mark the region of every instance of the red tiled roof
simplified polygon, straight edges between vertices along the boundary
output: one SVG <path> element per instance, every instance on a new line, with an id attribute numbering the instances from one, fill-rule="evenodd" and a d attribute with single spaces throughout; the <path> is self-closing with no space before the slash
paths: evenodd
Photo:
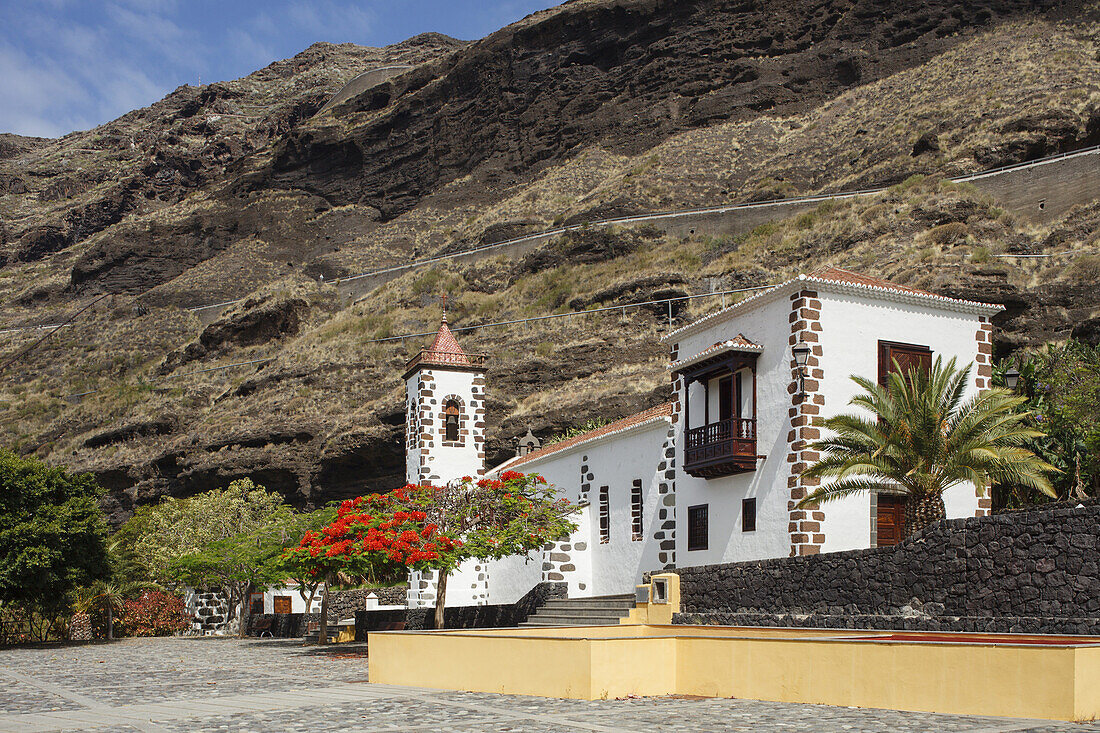
<path id="1" fill-rule="evenodd" d="M 824 266 L 807 274 L 807 278 L 867 286 L 936 297 L 933 293 L 908 287 L 883 279 L 831 266 Z"/>
<path id="2" fill-rule="evenodd" d="M 671 416 L 673 403 L 669 402 L 626 417 L 591 431 L 552 444 L 530 453 L 506 464 L 509 470 L 533 460 L 539 459 L 582 443 L 623 431 L 628 429 L 656 419 Z"/>
<path id="3" fill-rule="evenodd" d="M 422 353 L 421 363 L 433 363 L 437 362 L 448 364 L 470 365 L 471 361 L 458 343 L 448 326 L 445 313 L 444 314 L 437 334 L 432 344 Z"/>
<path id="4" fill-rule="evenodd" d="M 762 346 L 751 341 L 740 332 L 735 338 L 716 343 L 700 352 L 684 359 L 674 361 L 669 365 L 669 369 L 675 370 L 680 367 L 702 361 L 710 356 L 729 351 L 736 351 L 758 353 L 764 350 Z"/>

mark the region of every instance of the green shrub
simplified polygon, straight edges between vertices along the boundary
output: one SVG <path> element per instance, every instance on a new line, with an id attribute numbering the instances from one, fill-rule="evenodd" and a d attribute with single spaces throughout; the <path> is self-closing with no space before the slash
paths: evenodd
<path id="1" fill-rule="evenodd" d="M 969 228 L 964 222 L 950 222 L 932 228 L 925 234 L 928 240 L 938 245 L 950 245 L 963 240 L 969 235 Z"/>
<path id="2" fill-rule="evenodd" d="M 1067 274 L 1070 279 L 1080 283 L 1094 283 L 1100 280 L 1100 255 L 1079 255 L 1067 269 Z"/>
<path id="3" fill-rule="evenodd" d="M 970 261 L 975 264 L 980 264 L 988 262 L 990 260 L 991 256 L 989 249 L 983 246 L 979 246 L 972 251 L 970 257 Z"/>

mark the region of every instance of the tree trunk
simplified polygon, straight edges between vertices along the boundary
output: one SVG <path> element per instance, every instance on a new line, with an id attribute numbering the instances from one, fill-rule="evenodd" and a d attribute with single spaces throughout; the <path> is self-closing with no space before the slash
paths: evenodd
<path id="1" fill-rule="evenodd" d="M 252 583 L 247 583 L 244 587 L 240 608 L 239 631 L 238 638 L 246 638 L 247 625 L 251 614 L 251 596 L 253 588 Z"/>
<path id="2" fill-rule="evenodd" d="M 331 580 L 331 575 L 325 576 L 325 586 L 321 604 L 320 617 L 320 631 L 318 639 L 318 643 L 323 645 L 328 643 L 328 612 L 329 590 L 329 584 Z"/>
<path id="3" fill-rule="evenodd" d="M 114 640 L 113 633 L 113 627 L 114 619 L 112 602 L 108 601 L 107 606 L 107 640 L 110 641 Z"/>
<path id="4" fill-rule="evenodd" d="M 308 597 L 299 590 L 299 594 L 303 599 L 305 603 L 305 613 L 309 614 L 315 596 L 320 585 L 319 583 L 309 587 Z"/>
<path id="5" fill-rule="evenodd" d="M 436 601 L 434 621 L 434 629 L 442 629 L 445 627 L 445 613 L 447 574 L 445 570 L 439 570 L 436 591 Z"/>
<path id="6" fill-rule="evenodd" d="M 939 494 L 932 494 L 924 496 L 910 495 L 905 503 L 905 521 L 904 536 L 908 538 L 918 533 L 927 527 L 947 518 L 943 497 Z"/>

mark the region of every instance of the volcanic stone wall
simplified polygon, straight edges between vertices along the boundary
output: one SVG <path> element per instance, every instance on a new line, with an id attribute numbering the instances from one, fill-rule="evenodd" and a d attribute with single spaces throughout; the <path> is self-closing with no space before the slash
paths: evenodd
<path id="1" fill-rule="evenodd" d="M 711 624 L 1086 634 L 1100 634 L 1100 501 L 942 522 L 893 547 L 681 569 L 681 611 L 673 622 L 685 624 Z"/>
<path id="2" fill-rule="evenodd" d="M 453 607 L 445 609 L 444 627 L 454 629 L 483 628 L 503 628 L 516 626 L 524 621 L 550 598 L 567 598 L 568 584 L 563 582 L 541 582 L 514 604 L 505 604 Z M 404 616 L 406 629 L 432 629 L 434 624 L 434 608 L 409 608 Z M 390 611 L 367 611 L 356 613 L 357 640 L 360 636 L 360 629 L 373 629 L 380 628 L 375 622 L 380 619 L 387 622 L 397 620 Z"/>

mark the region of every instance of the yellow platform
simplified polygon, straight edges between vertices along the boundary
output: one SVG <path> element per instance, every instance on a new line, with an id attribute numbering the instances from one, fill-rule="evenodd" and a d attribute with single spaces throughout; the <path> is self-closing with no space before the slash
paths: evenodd
<path id="1" fill-rule="evenodd" d="M 369 633 L 370 682 L 470 691 L 586 699 L 683 694 L 947 713 L 1076 720 L 1100 718 L 1100 638 L 1073 637 L 697 626 L 643 623 L 617 626 Z"/>

